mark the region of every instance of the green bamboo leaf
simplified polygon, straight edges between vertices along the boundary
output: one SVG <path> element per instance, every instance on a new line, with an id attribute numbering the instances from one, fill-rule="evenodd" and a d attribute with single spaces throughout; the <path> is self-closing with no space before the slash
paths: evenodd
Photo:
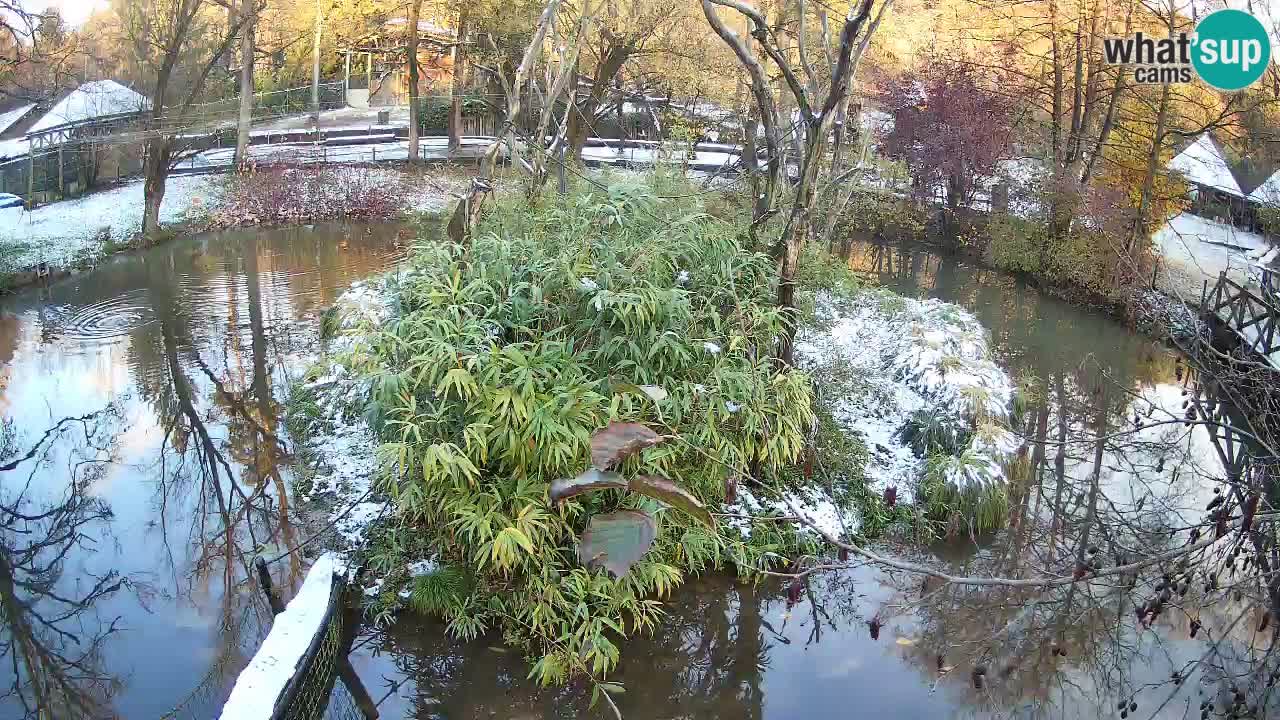
<path id="1" fill-rule="evenodd" d="M 668 392 L 660 386 L 654 385 L 637 385 L 632 383 L 616 382 L 611 385 L 613 392 L 620 393 L 645 394 L 657 404 L 668 397 Z"/>
<path id="2" fill-rule="evenodd" d="M 629 484 L 630 491 L 648 496 L 684 511 L 702 522 L 710 528 L 715 529 L 716 525 L 714 519 L 702 503 L 688 491 L 668 479 L 650 475 L 633 477 Z"/>
<path id="3" fill-rule="evenodd" d="M 597 432 L 591 437 L 591 446 L 592 466 L 602 470 L 622 461 L 626 457 L 645 448 L 659 444 L 664 439 L 647 426 L 637 423 L 624 423 L 610 422 L 605 429 Z"/>
<path id="4" fill-rule="evenodd" d="M 647 512 L 632 510 L 623 510 L 603 515 L 596 515 L 591 518 L 578 546 L 578 557 L 581 562 L 590 567 L 604 567 L 616 577 L 623 577 L 634 564 L 640 560 L 651 546 L 656 536 L 657 526 L 655 518 Z"/>
<path id="5" fill-rule="evenodd" d="M 551 484 L 549 495 L 553 504 L 582 493 L 605 489 L 620 489 L 628 487 L 626 481 L 619 473 L 611 471 L 601 471 L 594 468 L 590 468 L 574 478 L 556 479 Z"/>

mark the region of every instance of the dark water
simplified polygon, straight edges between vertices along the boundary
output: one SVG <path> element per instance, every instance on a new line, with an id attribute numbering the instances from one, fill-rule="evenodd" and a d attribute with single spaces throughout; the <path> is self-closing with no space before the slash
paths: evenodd
<path id="1" fill-rule="evenodd" d="M 241 232 L 185 240 L 115 260 L 96 271 L 0 304 L 0 444 L 14 448 L 1 465 L 37 446 L 35 457 L 0 475 L 0 607 L 5 619 L 0 655 L 0 719 L 34 717 L 39 703 L 54 717 L 215 718 L 231 683 L 265 632 L 270 615 L 246 572 L 256 554 L 276 555 L 310 534 L 289 501 L 292 440 L 280 425 L 287 373 L 299 370 L 316 348 L 317 315 L 345 286 L 394 264 L 403 253 L 393 228 L 331 227 Z M 863 569 L 816 577 L 801 603 L 790 608 L 779 583 L 748 584 L 724 578 L 692 579 L 670 600 L 669 615 L 653 635 L 628 639 L 613 679 L 627 688 L 616 702 L 627 720 L 682 718 L 759 718 L 1116 717 L 1117 698 L 1134 698 L 1142 707 L 1131 718 L 1197 716 L 1192 684 L 1171 686 L 1169 674 L 1203 652 L 1203 640 L 1190 640 L 1185 617 L 1166 617 L 1154 632 L 1137 630 L 1120 600 L 1124 589 L 1097 588 L 1048 597 L 1011 589 L 922 586 L 919 577 Z M 1108 318 L 1053 300 L 996 273 L 922 251 L 857 246 L 850 262 L 866 276 L 903 293 L 954 301 L 976 313 L 992 333 L 996 354 L 1014 374 L 1033 373 L 1047 387 L 1041 409 L 1050 426 L 1078 426 L 1100 410 L 1116 422 L 1128 405 L 1121 393 L 1099 402 L 1089 390 L 1104 379 L 1116 388 L 1173 387 L 1172 356 Z M 434 621 L 408 619 L 362 637 L 353 661 L 385 718 L 539 718 L 612 717 L 581 685 L 546 691 L 527 680 L 528 663 L 493 637 L 470 643 L 453 642 Z M 948 563 L 958 572 L 1014 575 L 1042 562 L 1057 561 L 1069 539 L 1032 522 L 1055 498 L 1045 485 L 1014 498 L 1017 528 L 978 543 L 962 537 L 933 549 L 927 560 Z M 306 562 L 288 554 L 271 568 L 277 586 L 297 587 Z M 44 444 L 41 435 L 61 419 L 93 415 L 66 423 Z M 975 689 L 972 674 L 980 666 L 988 679 Z"/>
<path id="2" fill-rule="evenodd" d="M 261 639 L 267 611 L 245 571 L 257 552 L 275 556 L 305 534 L 289 502 L 292 442 L 280 426 L 288 371 L 298 371 L 316 349 L 319 312 L 353 281 L 378 273 L 404 256 L 395 227 L 336 226 L 227 232 L 176 241 L 146 252 L 119 257 L 90 272 L 0 303 L 0 414 L 5 420 L 0 466 L 35 453 L 0 476 L 0 607 L 0 718 L 161 717 L 216 717 L 229 685 Z M 306 568 L 292 554 L 271 567 L 278 586 L 293 588 Z M 47 428 L 61 428 L 42 440 Z"/>

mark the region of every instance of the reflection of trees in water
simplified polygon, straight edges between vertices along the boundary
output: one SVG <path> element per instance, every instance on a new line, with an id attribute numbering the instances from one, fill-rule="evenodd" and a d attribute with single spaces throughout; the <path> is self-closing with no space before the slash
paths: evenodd
<path id="1" fill-rule="evenodd" d="M 608 678 L 623 684 L 627 692 L 614 698 L 625 718 L 703 717 L 761 719 L 764 696 L 761 683 L 769 664 L 770 631 L 762 610 L 779 595 L 774 591 L 710 579 L 693 581 L 665 606 L 668 613 L 651 634 L 630 637 L 618 668 Z M 529 665 L 521 653 L 491 647 L 495 637 L 467 644 L 449 639 L 438 623 L 407 618 L 392 626 L 380 640 L 381 652 L 389 654 L 399 673 L 414 683 L 411 717 L 486 718 L 495 716 L 520 719 L 607 716 L 608 709 L 588 710 L 591 690 L 580 681 L 563 688 L 542 689 L 526 678 Z"/>
<path id="2" fill-rule="evenodd" d="M 163 432 L 155 475 L 160 524 L 176 589 L 189 601 L 218 612 L 215 630 L 218 643 L 209 671 L 184 703 L 206 703 L 242 666 L 271 614 L 257 594 L 240 588 L 251 576 L 251 560 L 260 549 L 278 543 L 295 546 L 281 466 L 286 457 L 274 432 L 276 407 L 271 395 L 266 358 L 269 350 L 256 282 L 250 282 L 252 379 L 248 382 L 235 371 L 243 350 L 236 321 L 240 303 L 238 295 L 228 296 L 226 329 L 192 323 L 192 313 L 176 296 L 171 277 L 157 271 L 150 277 L 149 292 L 157 314 L 158 372 L 142 373 L 151 383 L 151 403 Z M 302 576 L 301 560 L 293 556 L 291 564 L 278 567 L 277 585 L 296 587 Z M 220 366 L 214 367 L 204 356 L 219 334 L 224 344 Z M 170 525 L 186 529 L 185 551 L 175 553 Z M 257 249 L 250 246 L 245 254 L 252 264 Z M 216 599 L 217 607 L 207 607 L 208 599 Z"/>
<path id="3" fill-rule="evenodd" d="M 387 267 L 395 229 L 320 227 L 245 232 L 165 245 L 105 266 L 73 282 L 51 286 L 47 298 L 25 297 L 50 343 L 58 339 L 61 325 L 76 312 L 125 295 L 149 304 L 145 322 L 130 325 L 126 357 L 132 379 L 132 394 L 151 414 L 138 421 L 156 428 L 142 464 L 129 471 L 153 486 L 154 521 L 137 532 L 161 548 L 162 572 L 178 601 L 212 618 L 217 645 L 208 671 L 175 710 L 177 716 L 208 716 L 268 625 L 270 613 L 258 594 L 245 587 L 252 559 L 258 553 L 275 555 L 298 544 L 288 490 L 288 455 L 279 423 L 282 357 L 312 349 L 317 330 L 314 315 L 351 282 Z M 299 584 L 305 570 L 297 552 L 271 567 L 276 586 L 291 590 Z M 18 316 L 0 316 L 0 367 L 14 354 Z M 34 487 L 64 487 L 62 468 L 42 467 Z M 89 681 L 101 640 L 72 677 Z M 86 614 L 76 634 L 81 642 L 96 637 L 96 625 Z M 80 538 L 66 550 L 68 559 L 95 551 Z M 29 675 L 57 685 L 53 670 L 36 669 Z M 0 491 L 14 487 L 5 473 L 0 473 Z M 126 547 L 124 552 L 150 554 L 148 548 Z M 86 466 L 79 471 L 89 482 L 95 469 Z M 65 453 L 66 438 L 59 438 L 57 457 Z M 117 423 L 108 433 L 128 430 Z M 78 717 L 70 712 L 53 717 Z"/>
<path id="4" fill-rule="evenodd" d="M 111 716 L 111 699 L 121 682 L 104 667 L 102 652 L 106 640 L 119 629 L 118 620 L 100 618 L 94 605 L 131 584 L 114 570 L 99 576 L 64 577 L 65 565 L 75 552 L 90 549 L 111 518 L 111 509 L 88 491 L 112 460 L 112 439 L 120 420 L 114 406 L 99 412 L 57 423 L 27 451 L 0 458 L 0 619 L 0 678 L 11 675 L 0 687 L 0 706 L 20 709 L 24 718 L 54 718 L 76 720 Z M 36 499 L 30 478 L 43 465 L 53 464 L 66 471 L 69 479 L 62 497 L 50 500 Z M 65 438 L 57 453 L 52 446 Z"/>

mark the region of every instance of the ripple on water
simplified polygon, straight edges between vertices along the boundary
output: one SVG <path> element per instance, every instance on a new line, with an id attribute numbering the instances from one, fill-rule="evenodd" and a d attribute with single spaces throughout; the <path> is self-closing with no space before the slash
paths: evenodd
<path id="1" fill-rule="evenodd" d="M 51 323 L 53 332 L 60 338 L 66 340 L 93 343 L 111 342 L 125 336 L 135 329 L 146 326 L 155 320 L 155 314 L 146 289 L 136 289 L 111 298 L 95 302 L 76 308 L 64 308 L 72 313 Z"/>

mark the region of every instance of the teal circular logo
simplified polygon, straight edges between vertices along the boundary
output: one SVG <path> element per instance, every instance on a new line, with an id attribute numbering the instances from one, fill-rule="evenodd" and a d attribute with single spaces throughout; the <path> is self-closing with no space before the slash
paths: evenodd
<path id="1" fill-rule="evenodd" d="M 1192 61 L 1195 70 L 1206 83 L 1220 90 L 1231 91 L 1243 89 L 1260 78 L 1270 62 L 1271 46 L 1266 30 L 1260 21 L 1248 12 L 1232 9 L 1222 9 L 1207 15 L 1197 24 Z"/>

